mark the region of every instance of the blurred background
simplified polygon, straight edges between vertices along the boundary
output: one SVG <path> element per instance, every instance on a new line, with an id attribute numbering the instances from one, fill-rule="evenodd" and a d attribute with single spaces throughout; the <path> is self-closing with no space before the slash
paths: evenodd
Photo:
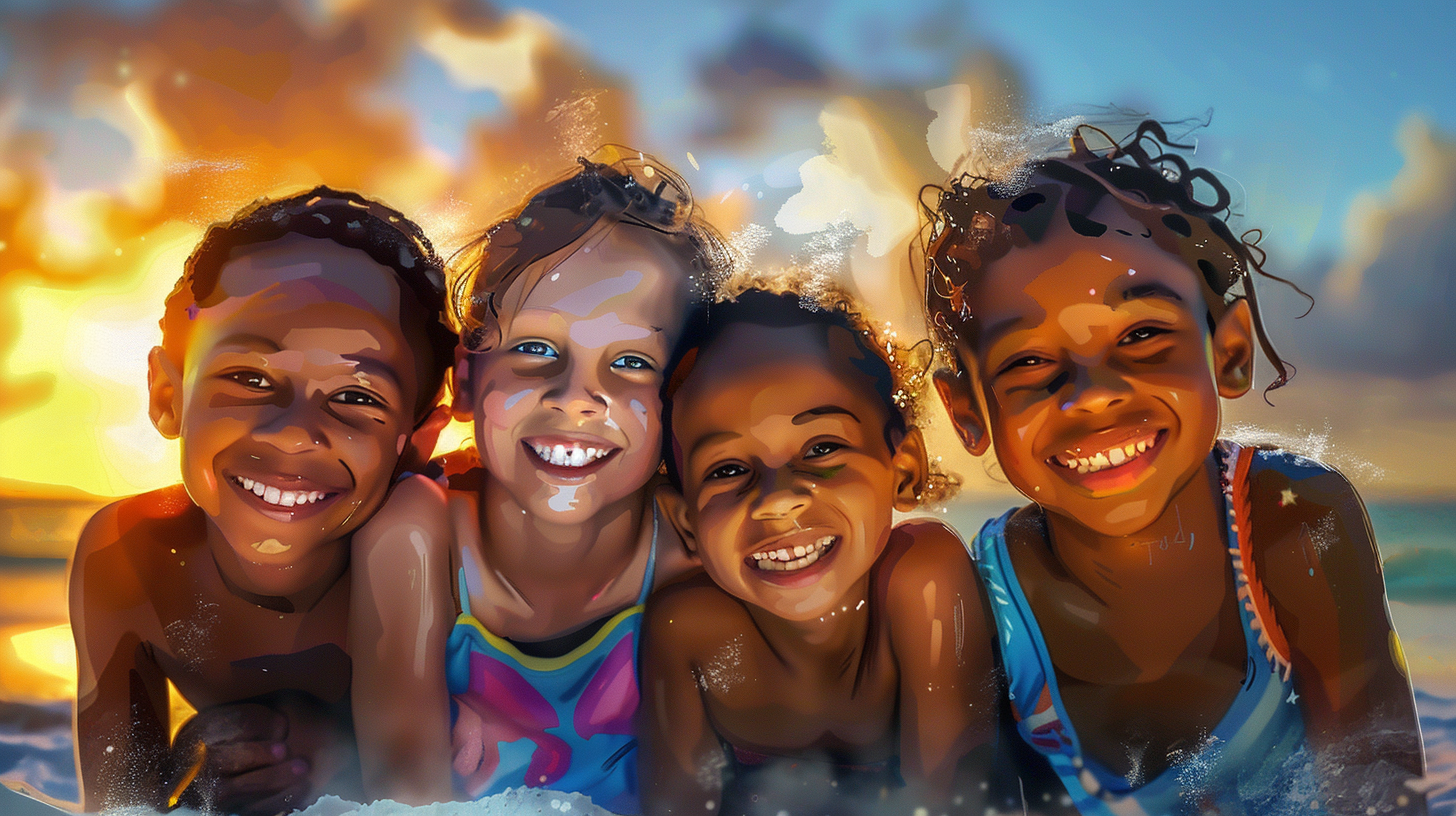
<path id="1" fill-rule="evenodd" d="M 1364 494 L 1383 553 L 1392 611 L 1405 644 L 1430 752 L 1433 796 L 1449 807 L 1456 783 L 1456 633 L 1456 330 L 1456 50 L 1456 4 L 1437 2 L 1274 4 L 1264 2 L 1068 4 L 869 0 L 865 2 L 487 3 L 482 0 L 222 0 L 63 2 L 0 2 L 0 777 L 62 800 L 75 798 L 69 724 L 75 665 L 65 611 L 65 566 L 81 524 L 106 500 L 177 482 L 177 448 L 152 429 L 145 411 L 146 352 L 158 341 L 162 302 L 203 229 L 252 200 L 321 183 L 358 190 L 413 215 L 446 254 L 603 141 L 622 143 L 654 155 L 683 174 L 709 218 L 765 268 L 794 263 L 845 283 L 907 338 L 922 331 L 909 248 L 921 223 L 916 198 L 973 146 L 1005 159 L 1056 141 L 1077 116 L 1122 129 L 1144 114 L 1171 122 L 1234 193 L 1235 230 L 1261 228 L 1270 269 L 1315 295 L 1316 308 L 1277 286 L 1263 287 L 1266 324 L 1299 375 L 1268 404 L 1253 396 L 1225 406 L 1226 430 L 1241 439 L 1279 442 L 1341 468 Z M 940 426 L 930 441 L 967 486 L 943 514 L 970 537 L 984 519 L 1019 501 L 990 463 L 970 459 Z M 457 446 L 469 432 L 455 426 L 441 446 Z"/>

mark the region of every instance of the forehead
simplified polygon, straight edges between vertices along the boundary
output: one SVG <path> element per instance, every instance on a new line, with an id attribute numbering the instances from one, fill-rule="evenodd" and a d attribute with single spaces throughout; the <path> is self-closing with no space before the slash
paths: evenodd
<path id="1" fill-rule="evenodd" d="M 407 345 L 400 322 L 401 291 L 394 271 L 375 262 L 365 253 L 323 239 L 294 236 L 244 248 L 221 268 L 217 286 L 193 316 L 197 333 L 194 342 L 214 342 L 237 336 L 253 338 L 255 345 L 376 356 L 403 353 Z"/>
<path id="2" fill-rule="evenodd" d="M 1177 256 L 1163 250 L 1138 234 L 1124 236 L 1112 231 L 1099 237 L 1084 236 L 1064 227 L 1052 229 L 1040 243 L 1014 249 L 990 264 L 968 293 L 978 341 L 995 340 L 1013 320 L 1020 329 L 1052 320 L 1061 320 L 1064 310 L 1081 306 L 1094 306 L 1109 310 L 1136 308 L 1131 305 L 1156 301 L 1160 307 L 1174 307 L 1200 316 L 1207 308 L 1202 278 Z"/>
<path id="3" fill-rule="evenodd" d="M 203 305 L 210 306 L 225 299 L 251 297 L 292 281 L 305 285 L 293 288 L 308 301 L 338 300 L 359 308 L 370 309 L 392 319 L 398 320 L 401 300 L 400 283 L 394 270 L 379 264 L 361 250 L 345 247 L 330 240 L 290 234 L 278 240 L 238 248 L 220 270 L 217 285 Z"/>
<path id="4" fill-rule="evenodd" d="M 794 416 L 811 408 L 833 405 L 851 410 L 862 423 L 880 425 L 887 419 L 886 410 L 870 377 L 855 367 L 853 360 L 865 356 L 846 329 L 814 325 L 770 327 L 744 323 L 731 326 L 700 352 L 691 372 L 674 398 L 674 425 L 688 433 L 754 427 L 770 416 Z"/>
<path id="5" fill-rule="evenodd" d="M 658 315 L 676 315 L 684 310 L 687 299 L 687 270 L 649 229 L 617 224 L 569 247 L 560 255 L 543 260 L 540 273 L 525 276 L 502 298 L 504 311 L 524 312 L 538 310 L 559 314 L 570 319 L 589 318 L 614 313 L 625 319 L 630 316 L 649 323 Z"/>

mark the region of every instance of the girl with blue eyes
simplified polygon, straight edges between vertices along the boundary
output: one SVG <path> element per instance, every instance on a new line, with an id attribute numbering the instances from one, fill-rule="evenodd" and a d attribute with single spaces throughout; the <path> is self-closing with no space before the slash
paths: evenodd
<path id="1" fill-rule="evenodd" d="M 613 813 L 638 813 L 634 723 L 638 700 L 636 662 L 642 606 L 650 591 L 696 567 L 670 524 L 661 523 L 655 498 L 661 461 L 662 373 L 683 326 L 694 280 L 710 279 L 725 256 L 714 233 L 695 216 L 684 184 L 663 167 L 643 162 L 582 163 L 579 172 L 536 193 L 515 215 L 495 225 L 462 253 L 466 260 L 453 287 L 452 316 L 462 340 L 452 378 L 456 416 L 473 418 L 478 465 L 440 485 L 420 476 L 405 480 L 356 540 L 352 639 L 361 647 L 353 678 L 355 717 L 365 774 L 378 796 L 419 803 L 492 794 L 523 786 L 582 792 Z"/>

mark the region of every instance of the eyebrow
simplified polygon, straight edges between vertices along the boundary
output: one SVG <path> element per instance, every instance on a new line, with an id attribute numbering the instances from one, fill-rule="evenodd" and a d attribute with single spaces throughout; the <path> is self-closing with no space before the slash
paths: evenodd
<path id="1" fill-rule="evenodd" d="M 991 325 L 977 338 L 977 345 L 988 350 L 1001 338 L 1015 329 L 1035 323 L 1031 319 L 1023 315 L 1019 315 L 1006 318 Z"/>
<path id="2" fill-rule="evenodd" d="M 1160 282 L 1147 282 L 1131 286 L 1123 291 L 1123 298 L 1124 302 L 1137 299 L 1156 298 L 1182 303 L 1184 299 L 1170 287 Z"/>
<path id="3" fill-rule="evenodd" d="M 683 462 L 688 462 L 703 448 L 729 440 L 740 438 L 740 434 L 730 431 L 721 431 L 706 435 L 695 441 L 691 448 L 686 451 Z"/>
<path id="4" fill-rule="evenodd" d="M 806 410 L 794 416 L 792 420 L 793 424 L 798 425 L 806 423 L 816 418 L 824 416 L 843 415 L 848 417 L 858 423 L 860 422 L 859 418 L 852 412 L 845 408 L 833 405 L 826 405 Z"/>
<path id="5" fill-rule="evenodd" d="M 263 348 L 274 352 L 283 350 L 273 340 L 259 335 L 244 333 L 228 335 L 217 343 L 216 347 L 238 346 L 250 349 Z"/>

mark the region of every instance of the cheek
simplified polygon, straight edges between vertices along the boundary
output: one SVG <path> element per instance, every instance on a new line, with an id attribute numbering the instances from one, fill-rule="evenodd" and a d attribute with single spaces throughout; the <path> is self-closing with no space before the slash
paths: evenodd
<path id="1" fill-rule="evenodd" d="M 483 388 L 482 395 L 476 405 L 476 420 L 498 429 L 512 428 L 529 413 L 536 401 L 530 398 L 534 389 L 522 382 L 509 377 L 488 380 Z"/>

